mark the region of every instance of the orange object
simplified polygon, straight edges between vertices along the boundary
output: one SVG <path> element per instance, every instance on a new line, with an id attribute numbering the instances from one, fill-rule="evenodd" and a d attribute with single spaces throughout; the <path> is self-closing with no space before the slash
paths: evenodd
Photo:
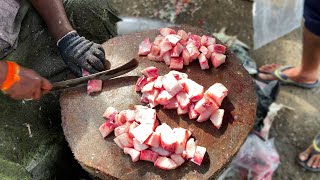
<path id="1" fill-rule="evenodd" d="M 19 75 L 20 69 L 19 65 L 14 62 L 10 61 L 6 61 L 7 67 L 7 73 L 6 78 L 5 80 L 1 86 L 1 89 L 5 94 L 7 90 L 11 88 L 14 84 L 20 80 L 20 76 Z"/>

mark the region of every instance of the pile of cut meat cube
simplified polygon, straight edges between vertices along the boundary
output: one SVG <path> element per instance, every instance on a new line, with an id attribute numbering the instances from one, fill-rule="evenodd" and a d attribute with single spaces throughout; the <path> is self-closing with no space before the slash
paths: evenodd
<path id="1" fill-rule="evenodd" d="M 194 138 L 190 138 L 191 132 L 183 128 L 175 128 L 173 129 L 165 123 L 159 125 L 156 115 L 156 111 L 145 106 L 137 105 L 134 110 L 125 110 L 118 112 L 115 108 L 111 107 L 108 108 L 102 116 L 108 120 L 100 126 L 99 130 L 104 138 L 114 131 L 115 137 L 114 141 L 119 147 L 123 149 L 125 154 L 129 154 L 133 162 L 140 160 L 149 161 L 153 163 L 158 168 L 165 170 L 170 170 L 176 168 L 185 162 L 185 160 L 190 160 L 200 166 L 206 152 L 206 148 L 196 145 Z"/>
<path id="2" fill-rule="evenodd" d="M 207 121 L 209 118 L 218 129 L 221 126 L 224 113 L 224 110 L 219 108 L 223 100 L 227 96 L 228 92 L 226 87 L 220 83 L 216 83 L 204 92 L 204 87 L 192 80 L 188 79 L 188 75 L 174 70 L 163 76 L 159 76 L 157 67 L 151 66 L 141 71 L 144 76 L 141 76 L 136 83 L 135 90 L 142 92 L 141 102 L 148 104 L 152 108 L 158 105 L 163 105 L 163 109 L 177 109 L 177 115 L 188 114 L 190 119 L 197 119 L 198 122 Z"/>
<path id="3" fill-rule="evenodd" d="M 160 29 L 160 34 L 155 39 L 153 43 L 151 43 L 149 38 L 144 39 L 139 46 L 139 55 L 147 55 L 148 60 L 164 62 L 172 69 L 176 70 L 181 69 L 198 58 L 200 66 L 202 70 L 209 69 L 209 65 L 208 61 L 211 60 L 212 64 L 216 68 L 225 62 L 226 56 L 224 55 L 226 48 L 225 46 L 220 44 L 216 44 L 216 39 L 212 37 L 204 35 L 201 37 L 197 35 L 189 33 L 188 34 L 183 30 L 179 30 L 177 33 L 174 29 L 166 28 Z"/>

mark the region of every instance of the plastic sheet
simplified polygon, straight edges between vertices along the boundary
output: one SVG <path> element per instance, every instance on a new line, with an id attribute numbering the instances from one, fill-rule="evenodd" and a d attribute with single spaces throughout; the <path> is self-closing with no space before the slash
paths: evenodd
<path id="1" fill-rule="evenodd" d="M 255 0 L 253 7 L 253 16 L 254 38 L 254 50 L 284 35 L 293 30 L 301 25 L 302 16 L 303 8 L 303 0 Z"/>
<path id="2" fill-rule="evenodd" d="M 273 139 L 265 141 L 256 135 L 254 134 L 250 134 L 244 144 L 241 148 L 237 155 L 232 162 L 227 170 L 220 176 L 218 180 L 234 179 L 249 180 L 271 180 L 273 173 L 277 168 L 280 162 L 279 155 L 275 147 Z"/>

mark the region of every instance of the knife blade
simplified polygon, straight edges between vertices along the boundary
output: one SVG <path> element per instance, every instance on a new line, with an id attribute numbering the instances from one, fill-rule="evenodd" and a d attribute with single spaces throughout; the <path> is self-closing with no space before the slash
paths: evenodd
<path id="1" fill-rule="evenodd" d="M 53 87 L 51 91 L 51 92 L 56 91 L 60 91 L 60 90 L 72 88 L 87 85 L 87 81 L 90 80 L 98 79 L 101 80 L 107 80 L 124 74 L 131 71 L 137 67 L 138 67 L 139 62 L 135 59 L 132 59 L 127 63 L 113 69 L 108 70 L 93 74 L 87 76 L 69 80 L 52 83 Z"/>

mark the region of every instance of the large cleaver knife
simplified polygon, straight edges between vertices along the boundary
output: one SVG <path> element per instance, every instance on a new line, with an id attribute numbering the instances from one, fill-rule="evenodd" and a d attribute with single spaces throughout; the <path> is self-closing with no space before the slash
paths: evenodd
<path id="1" fill-rule="evenodd" d="M 107 80 L 124 74 L 134 69 L 138 66 L 138 62 L 136 59 L 132 59 L 132 60 L 125 64 L 113 69 L 104 71 L 87 76 L 74 79 L 53 83 L 53 87 L 51 91 L 60 91 L 60 90 L 72 88 L 82 86 L 87 85 L 88 80 L 92 80 L 96 79 L 103 80 Z"/>

